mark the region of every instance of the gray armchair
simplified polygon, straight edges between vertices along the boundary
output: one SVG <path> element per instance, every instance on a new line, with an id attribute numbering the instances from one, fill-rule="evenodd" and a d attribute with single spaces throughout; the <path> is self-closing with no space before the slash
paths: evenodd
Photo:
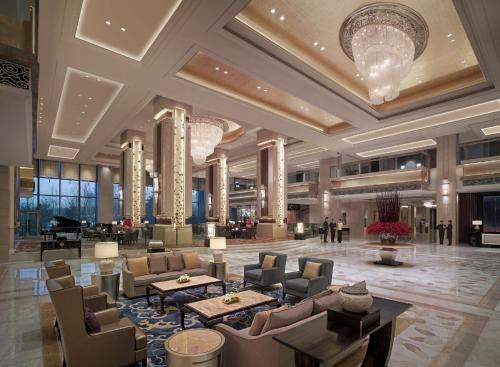
<path id="1" fill-rule="evenodd" d="M 53 260 L 45 261 L 45 267 L 48 277 L 48 278 L 52 279 L 53 278 L 57 278 L 71 275 L 71 270 L 69 265 L 65 263 L 65 260 L 61 259 L 59 260 Z"/>
<path id="2" fill-rule="evenodd" d="M 299 271 L 292 272 L 284 274 L 283 295 L 283 300 L 288 293 L 301 298 L 306 298 L 314 295 L 328 288 L 331 284 L 334 263 L 332 260 L 309 257 L 301 257 L 298 259 L 299 265 Z M 319 276 L 311 279 L 301 278 L 307 261 L 323 264 L 320 266 Z"/>
<path id="3" fill-rule="evenodd" d="M 277 283 L 283 283 L 287 256 L 286 254 L 271 252 L 259 252 L 259 263 L 244 265 L 244 279 L 243 286 L 245 287 L 247 282 L 258 286 L 262 288 L 265 288 Z M 262 269 L 262 264 L 266 255 L 276 256 L 274 267 L 265 269 Z"/>

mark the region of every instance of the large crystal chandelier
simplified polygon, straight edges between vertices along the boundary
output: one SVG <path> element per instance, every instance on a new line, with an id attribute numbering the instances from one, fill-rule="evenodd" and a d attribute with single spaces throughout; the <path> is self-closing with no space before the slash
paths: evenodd
<path id="1" fill-rule="evenodd" d="M 222 138 L 224 130 L 224 121 L 218 118 L 201 116 L 191 116 L 189 123 L 191 134 L 191 155 L 195 164 L 200 165 L 205 162 L 207 156 L 213 153 L 215 148 L 220 142 Z"/>
<path id="2" fill-rule="evenodd" d="M 425 20 L 414 10 L 404 5 L 392 3 L 375 3 L 360 8 L 348 16 L 341 26 L 340 35 L 341 46 L 348 57 L 355 62 L 357 68 L 362 77 L 368 83 L 370 103 L 377 105 L 398 98 L 401 81 L 409 74 L 414 61 L 422 54 L 427 44 L 428 30 Z"/>

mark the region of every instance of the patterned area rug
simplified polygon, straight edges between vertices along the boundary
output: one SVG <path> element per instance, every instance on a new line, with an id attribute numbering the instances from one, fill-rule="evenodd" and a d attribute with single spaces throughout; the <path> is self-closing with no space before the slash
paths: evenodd
<path id="1" fill-rule="evenodd" d="M 165 298 L 165 315 L 160 312 L 160 302 L 158 296 L 151 296 L 152 305 L 148 306 L 147 302 L 145 297 L 133 299 L 120 298 L 118 302 L 118 307 L 122 317 L 128 317 L 146 333 L 148 340 L 148 358 L 149 362 L 148 366 L 166 366 L 166 359 L 164 343 L 172 334 L 181 330 L 180 321 L 180 313 L 175 306 L 166 306 L 170 302 L 172 305 L 176 301 L 194 301 L 208 297 L 213 297 L 221 295 L 221 286 L 209 286 L 205 296 L 202 288 L 175 293 L 172 297 Z M 273 306 L 260 306 L 252 309 L 224 317 L 222 322 L 239 330 L 250 326 L 254 316 L 257 312 L 271 308 Z M 195 328 L 205 327 L 199 320 L 197 315 L 193 313 L 187 313 L 185 316 L 185 325 L 186 329 Z M 237 280 L 227 281 L 227 292 L 232 291 L 242 291 L 242 282 Z M 264 292 L 268 295 L 280 299 L 281 297 L 281 289 L 277 289 Z M 288 296 L 285 302 L 290 304 L 298 301 Z"/>

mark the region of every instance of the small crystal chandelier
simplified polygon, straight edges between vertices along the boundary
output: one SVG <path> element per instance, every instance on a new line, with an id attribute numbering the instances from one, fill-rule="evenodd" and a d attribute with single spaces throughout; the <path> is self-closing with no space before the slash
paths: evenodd
<path id="1" fill-rule="evenodd" d="M 428 28 L 424 19 L 412 9 L 402 4 L 388 3 L 375 3 L 360 8 L 349 15 L 344 21 L 340 30 L 340 43 L 346 55 L 355 62 L 356 67 L 368 85 L 370 102 L 375 105 L 381 104 L 385 101 L 391 101 L 399 96 L 399 89 L 401 81 L 409 74 L 414 61 L 422 54 L 427 44 L 428 36 Z"/>
<path id="2" fill-rule="evenodd" d="M 205 161 L 207 156 L 213 153 L 215 148 L 220 142 L 222 138 L 224 130 L 224 121 L 218 118 L 201 116 L 191 116 L 189 123 L 191 134 L 191 155 L 195 164 L 198 165 L 202 165 Z"/>

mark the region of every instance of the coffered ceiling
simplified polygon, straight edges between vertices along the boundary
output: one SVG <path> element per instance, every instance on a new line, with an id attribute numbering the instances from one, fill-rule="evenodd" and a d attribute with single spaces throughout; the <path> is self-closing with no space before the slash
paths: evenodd
<path id="1" fill-rule="evenodd" d="M 496 16 L 500 11 L 500 3 L 483 0 L 400 1 L 421 13 L 429 25 L 429 46 L 416 62 L 399 98 L 377 110 L 367 104 L 365 85 L 356 76 L 354 65 L 343 53 L 338 43 L 338 29 L 345 16 L 368 1 L 337 0 L 334 7 L 328 0 L 254 0 L 183 1 L 55 0 L 40 2 L 39 54 L 40 70 L 40 99 L 43 103 L 43 117 L 38 122 L 38 158 L 47 158 L 50 145 L 78 150 L 72 161 L 87 163 L 117 164 L 120 148 L 115 138 L 128 127 L 146 132 L 146 156 L 152 151 L 152 99 L 161 96 L 192 105 L 194 110 L 235 122 L 228 130 L 228 137 L 221 146 L 229 151 L 231 161 L 241 160 L 255 152 L 255 130 L 264 128 L 285 134 L 303 142 L 305 151 L 295 158 L 291 147 L 290 169 L 314 168 L 320 158 L 336 156 L 338 151 L 353 156 L 357 153 L 429 139 L 452 133 L 468 134 L 476 139 L 500 135 L 495 129 L 483 130 L 498 125 L 500 90 L 500 22 Z"/>

